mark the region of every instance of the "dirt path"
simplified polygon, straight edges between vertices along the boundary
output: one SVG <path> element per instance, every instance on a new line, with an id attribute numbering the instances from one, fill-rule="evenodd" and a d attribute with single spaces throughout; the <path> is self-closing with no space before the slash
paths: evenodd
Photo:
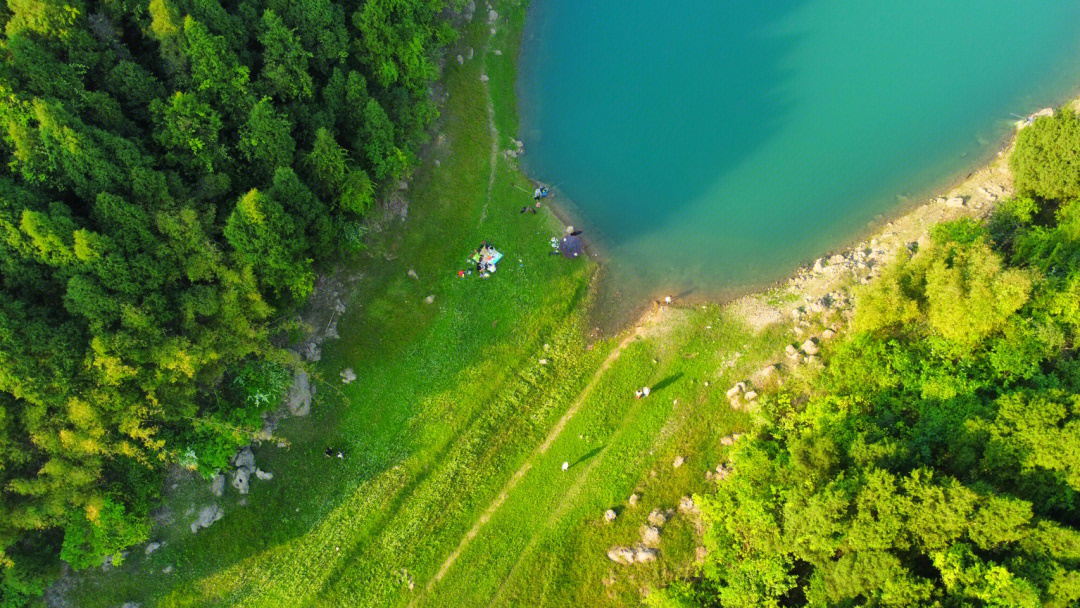
<path id="1" fill-rule="evenodd" d="M 448 556 L 434 577 L 429 581 L 424 590 L 425 594 L 431 591 L 435 584 L 442 579 L 459 556 L 504 502 L 509 494 L 523 477 L 530 471 L 537 459 L 543 455 L 560 435 L 570 420 L 575 415 L 602 377 L 621 354 L 634 340 L 646 334 L 648 326 L 652 325 L 660 315 L 651 315 L 644 320 L 617 345 L 599 367 L 570 407 L 554 426 L 543 443 L 539 445 L 507 482 L 497 496 L 476 521 L 472 528 L 467 532 L 453 552 Z M 424 595 L 418 595 L 408 606 L 414 606 Z"/>
<path id="2" fill-rule="evenodd" d="M 486 219 L 486 213 L 490 202 L 495 179 L 498 156 L 499 133 L 495 123 L 495 114 L 489 85 L 482 67 L 482 85 L 484 90 L 488 117 L 489 133 L 491 137 L 490 170 L 485 200 L 480 216 L 479 225 Z M 490 44 L 491 36 L 489 35 L 479 59 L 485 66 Z"/>

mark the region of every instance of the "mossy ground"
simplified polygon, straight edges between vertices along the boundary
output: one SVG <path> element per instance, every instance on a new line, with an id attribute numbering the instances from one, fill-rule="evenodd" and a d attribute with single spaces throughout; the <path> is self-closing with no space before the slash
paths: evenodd
<path id="1" fill-rule="evenodd" d="M 525 8 L 510 0 L 495 4 L 501 16 L 493 37 L 481 11 L 449 58 L 443 83 L 449 96 L 442 113 L 445 144 L 435 145 L 410 184 L 408 221 L 375 234 L 339 329 L 341 339 L 327 344 L 314 371 L 318 388 L 310 417 L 286 420 L 277 431 L 291 446 L 280 450 L 271 441 L 256 450 L 259 467 L 276 475 L 271 482 L 254 481 L 244 507 L 230 487 L 223 499 L 214 499 L 202 479 L 181 478 L 166 505 L 173 516 L 152 533 L 166 546 L 147 557 L 136 547 L 127 563 L 104 575 L 96 570 L 75 576 L 66 597 L 79 607 L 113 607 L 132 600 L 147 606 L 509 606 L 626 605 L 636 602 L 641 590 L 692 568 L 696 540 L 692 517 L 677 517 L 663 529 L 658 562 L 630 567 L 613 565 L 605 555 L 609 546 L 634 543 L 651 508 L 675 508 L 681 496 L 708 489 L 705 473 L 721 459 L 720 437 L 750 426 L 750 414 L 732 409 L 723 394 L 728 385 L 751 374 L 782 348 L 785 339 L 778 331 L 756 334 L 716 306 L 668 310 L 648 326 L 590 342 L 590 287 L 596 264 L 549 256 L 549 239 L 563 228 L 550 213 L 518 214 L 529 200 L 527 178 L 499 154 L 493 159 L 488 103 L 493 109 L 501 151 L 518 128 L 513 95 L 516 57 Z M 457 279 L 456 272 L 481 239 L 494 244 L 507 255 L 493 277 Z M 216 501 L 227 511 L 222 520 L 193 536 L 188 529 L 195 508 Z M 574 403 L 579 408 L 545 450 L 538 450 Z M 337 377 L 342 368 L 353 367 L 360 379 L 344 386 Z M 329 460 L 321 453 L 328 444 L 343 449 L 348 458 Z M 459 66 L 452 57 L 471 45 L 476 58 Z M 633 391 L 644 384 L 655 387 L 649 399 L 635 400 Z M 601 514 L 611 507 L 620 515 L 606 524 Z M 636 508 L 625 505 L 632 491 L 642 496 Z M 686 458 L 681 468 L 671 466 L 676 455 Z"/>

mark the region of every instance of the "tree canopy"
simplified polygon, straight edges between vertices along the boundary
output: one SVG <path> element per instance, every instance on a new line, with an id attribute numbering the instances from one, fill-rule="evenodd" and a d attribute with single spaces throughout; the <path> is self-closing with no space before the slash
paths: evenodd
<path id="1" fill-rule="evenodd" d="M 88 0 L 10 0 L 0 14 L 3 53 L 0 59 L 0 248 L 0 605 L 15 606 L 38 593 L 61 559 L 76 567 L 92 566 L 145 538 L 164 467 L 178 463 L 211 475 L 251 436 L 263 411 L 276 405 L 288 384 L 290 359 L 270 341 L 281 328 L 278 311 L 298 305 L 310 293 L 318 266 L 355 246 L 355 226 L 382 190 L 408 171 L 435 111 L 428 92 L 439 46 L 454 36 L 440 16 L 451 0 L 167 0 L 96 2 Z"/>
<path id="2" fill-rule="evenodd" d="M 1080 199 L 1070 184 L 1080 178 L 1080 146 L 1066 144 L 1077 118 L 1067 111 L 1022 132 L 1012 161 L 1022 196 L 1003 202 L 986 225 L 965 219 L 935 227 L 930 244 L 900 258 L 860 294 L 851 333 L 832 351 L 824 372 L 799 394 L 777 393 L 764 400 L 762 426 L 730 453 L 734 472 L 710 495 L 701 497 L 708 553 L 698 579 L 679 583 L 657 596 L 656 605 L 778 606 L 1071 606 L 1080 602 L 1080 368 L 1074 354 L 1080 331 Z"/>

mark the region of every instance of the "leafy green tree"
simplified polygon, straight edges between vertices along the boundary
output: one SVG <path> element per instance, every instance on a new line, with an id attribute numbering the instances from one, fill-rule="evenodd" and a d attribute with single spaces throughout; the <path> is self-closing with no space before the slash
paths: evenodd
<path id="1" fill-rule="evenodd" d="M 260 414 L 282 395 L 289 360 L 269 337 L 281 334 L 289 312 L 311 289 L 316 266 L 363 245 L 363 215 L 388 183 L 406 171 L 433 115 L 427 95 L 438 45 L 449 39 L 440 17 L 446 2 L 411 0 L 358 5 L 331 0 L 237 0 L 160 0 L 89 3 L 79 0 L 12 0 L 0 10 L 5 53 L 0 58 L 0 133 L 6 160 L 0 180 L 0 606 L 23 606 L 59 573 L 63 558 L 78 568 L 97 564 L 143 538 L 167 466 L 191 464 L 204 475 L 212 474 L 258 431 Z M 376 59 L 394 64 L 395 81 L 377 80 Z M 345 13 L 365 12 L 373 31 L 361 33 Z M 1013 366 L 1018 354 L 1002 352 L 1001 363 Z M 371 53 L 360 40 L 366 35 L 379 46 Z"/>
<path id="2" fill-rule="evenodd" d="M 194 172 L 213 173 L 215 165 L 225 159 L 225 151 L 219 139 L 224 124 L 217 112 L 208 103 L 200 102 L 195 94 L 177 92 L 167 101 L 155 100 L 151 107 L 157 128 L 155 135 L 156 141 L 167 150 L 166 157 L 169 162 Z"/>
<path id="3" fill-rule="evenodd" d="M 1047 199 L 1064 200 L 1080 197 L 1080 157 L 1076 154 L 1080 147 L 1080 120 L 1070 109 L 1064 109 L 1055 116 L 1036 120 L 1031 126 L 1020 131 L 1016 139 L 1015 150 L 1010 159 L 1016 187 L 1019 192 Z"/>
<path id="4" fill-rule="evenodd" d="M 60 557 L 77 569 L 100 565 L 107 556 L 115 566 L 123 562 L 121 552 L 124 548 L 145 541 L 150 530 L 146 520 L 133 522 L 126 518 L 123 505 L 107 498 L 99 504 L 87 505 L 85 518 L 73 518 L 65 528 L 64 542 Z"/>
<path id="5" fill-rule="evenodd" d="M 288 100 L 307 98 L 311 97 L 313 92 L 312 78 L 308 72 L 308 63 L 311 53 L 305 50 L 300 41 L 285 25 L 281 18 L 268 8 L 264 13 L 262 20 L 263 30 L 258 39 L 264 48 L 262 77 L 268 81 L 271 89 L 277 94 Z"/>
<path id="6" fill-rule="evenodd" d="M 278 202 L 257 190 L 253 190 L 241 197 L 226 223 L 224 233 L 241 263 L 253 268 L 261 283 L 267 286 L 277 295 L 289 294 L 301 301 L 312 290 L 314 278 L 310 259 L 303 259 L 304 243 L 294 223 Z"/>
<path id="7" fill-rule="evenodd" d="M 274 106 L 268 98 L 264 98 L 253 106 L 246 124 L 241 128 L 239 148 L 244 157 L 256 168 L 260 177 L 264 179 L 271 177 L 279 167 L 288 167 L 292 165 L 296 145 L 290 134 L 292 125 L 286 117 L 275 111 Z"/>

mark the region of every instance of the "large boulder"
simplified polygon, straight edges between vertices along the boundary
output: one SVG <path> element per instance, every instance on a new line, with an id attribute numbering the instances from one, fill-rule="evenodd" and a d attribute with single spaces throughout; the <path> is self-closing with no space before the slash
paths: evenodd
<path id="1" fill-rule="evenodd" d="M 629 565 L 633 564 L 635 560 L 635 551 L 627 547 L 615 546 L 608 550 L 607 555 L 610 560 L 614 562 Z"/>
<path id="2" fill-rule="evenodd" d="M 658 553 L 657 549 L 643 547 L 639 547 L 634 550 L 634 558 L 636 563 L 648 563 L 656 560 Z"/>
<path id="3" fill-rule="evenodd" d="M 310 412 L 311 400 L 311 387 L 309 381 L 307 372 L 299 368 L 294 371 L 293 383 L 289 389 L 287 405 L 291 414 L 295 416 L 306 416 Z"/>
<path id="4" fill-rule="evenodd" d="M 660 541 L 660 529 L 654 526 L 643 526 L 641 532 L 642 543 L 647 547 L 654 547 L 658 545 Z"/>
<path id="5" fill-rule="evenodd" d="M 240 450 L 234 458 L 233 463 L 237 468 L 246 470 L 249 474 L 255 470 L 255 458 L 250 447 L 245 447 Z"/>
<path id="6" fill-rule="evenodd" d="M 220 507 L 215 504 L 211 504 L 200 509 L 197 519 L 191 523 L 190 527 L 192 533 L 196 533 L 199 529 L 206 528 L 222 518 L 224 514 Z"/>
<path id="7" fill-rule="evenodd" d="M 249 485 L 250 473 L 245 469 L 237 469 L 232 483 L 233 487 L 237 489 L 240 494 L 247 494 L 249 490 Z"/>

